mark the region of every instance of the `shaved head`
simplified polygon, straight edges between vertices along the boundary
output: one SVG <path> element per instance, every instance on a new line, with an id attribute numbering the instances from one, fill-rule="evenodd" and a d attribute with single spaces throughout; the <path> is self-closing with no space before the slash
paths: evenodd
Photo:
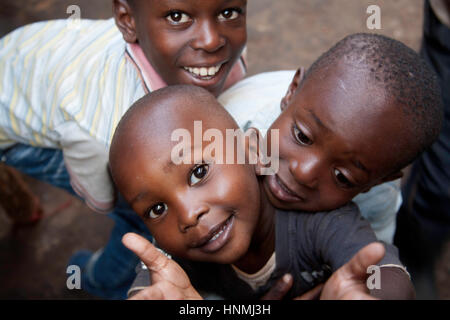
<path id="1" fill-rule="evenodd" d="M 171 141 L 172 132 L 181 128 L 194 132 L 194 121 L 201 121 L 203 131 L 212 128 L 222 128 L 238 129 L 238 125 L 228 112 L 220 105 L 212 94 L 203 88 L 189 85 L 177 85 L 169 86 L 153 92 L 136 101 L 124 115 L 118 125 L 112 140 L 110 151 L 110 168 L 116 181 L 122 174 L 126 174 L 126 164 L 139 153 L 151 153 L 153 158 L 170 155 L 170 152 L 162 152 L 163 148 L 172 147 L 176 143 Z M 168 164 L 166 170 L 171 169 Z"/>

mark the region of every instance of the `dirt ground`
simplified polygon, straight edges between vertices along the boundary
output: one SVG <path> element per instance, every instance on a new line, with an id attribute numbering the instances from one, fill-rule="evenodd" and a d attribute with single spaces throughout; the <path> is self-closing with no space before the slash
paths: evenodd
<path id="1" fill-rule="evenodd" d="M 420 47 L 423 13 L 423 0 L 371 0 L 249 0 L 248 17 L 248 58 L 250 75 L 265 71 L 296 68 L 301 65 L 307 67 L 322 53 L 347 34 L 355 32 L 370 32 L 365 25 L 369 15 L 365 12 L 370 4 L 377 4 L 381 9 L 381 30 L 376 31 L 404 42 L 417 51 Z M 97 250 L 107 242 L 113 222 L 108 218 L 92 212 L 83 203 L 64 192 L 26 177 L 27 182 L 40 199 L 44 207 L 44 218 L 35 225 L 16 228 L 0 208 L 0 299 L 92 299 L 95 298 L 78 290 L 68 290 L 66 286 L 66 264 L 70 256 L 79 249 Z M 17 27 L 35 21 L 68 17 L 66 10 L 68 6 L 74 4 L 80 6 L 82 18 L 111 18 L 111 0 L 90 1 L 86 0 L 2 0 L 0 7 L 0 37 Z M 450 244 L 448 244 L 436 269 L 436 292 L 431 288 L 427 278 L 415 286 L 420 299 L 450 299 Z"/>

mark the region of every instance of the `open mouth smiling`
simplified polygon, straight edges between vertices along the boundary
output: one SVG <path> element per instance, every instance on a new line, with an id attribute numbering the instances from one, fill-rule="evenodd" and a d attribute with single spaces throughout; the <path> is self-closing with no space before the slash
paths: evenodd
<path id="1" fill-rule="evenodd" d="M 190 73 L 192 76 L 198 79 L 203 80 L 209 80 L 213 78 L 218 74 L 221 69 L 222 65 L 223 67 L 223 62 L 219 64 L 214 66 L 206 67 L 207 66 L 201 67 L 183 67 L 183 69 Z"/>

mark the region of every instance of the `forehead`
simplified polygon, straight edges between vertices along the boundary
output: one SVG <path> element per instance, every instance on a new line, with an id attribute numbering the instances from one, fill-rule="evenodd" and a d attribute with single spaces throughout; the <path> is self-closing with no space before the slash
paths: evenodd
<path id="1" fill-rule="evenodd" d="M 372 79 L 370 73 L 345 63 L 337 63 L 333 65 L 313 73 L 305 81 L 302 87 L 297 92 L 295 102 L 295 107 L 298 108 L 308 109 L 318 116 L 323 121 L 333 125 L 335 131 L 338 131 L 351 128 L 354 131 L 362 132 L 373 126 L 380 128 L 390 123 L 388 116 L 395 118 L 394 122 L 400 121 L 402 117 L 401 108 L 390 98 L 386 96 L 386 91 Z"/>
<path id="2" fill-rule="evenodd" d="M 179 154 L 178 150 L 189 150 L 193 158 L 194 151 L 205 149 L 211 141 L 221 143 L 225 145 L 228 129 L 236 130 L 238 127 L 229 115 L 228 117 L 224 110 L 219 110 L 220 106 L 209 108 L 200 101 L 188 101 L 183 98 L 179 108 L 166 108 L 162 105 L 152 109 L 146 109 L 142 112 L 136 112 L 128 122 L 127 128 L 122 128 L 121 148 L 124 152 L 123 158 L 126 154 L 132 162 L 144 161 L 143 165 L 149 162 L 158 163 L 165 167 L 175 153 Z M 190 155 L 182 154 L 184 158 Z"/>
<path id="3" fill-rule="evenodd" d="M 168 9 L 166 8 L 175 9 L 179 9 L 188 8 L 198 10 L 217 10 L 217 8 L 221 8 L 224 6 L 235 5 L 239 4 L 240 5 L 246 4 L 247 0 L 139 0 L 135 1 L 139 9 Z"/>

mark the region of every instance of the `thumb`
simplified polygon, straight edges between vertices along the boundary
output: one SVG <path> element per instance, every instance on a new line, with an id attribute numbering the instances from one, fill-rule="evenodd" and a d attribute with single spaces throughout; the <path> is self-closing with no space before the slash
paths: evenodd
<path id="1" fill-rule="evenodd" d="M 365 279 L 367 276 L 367 268 L 372 265 L 376 265 L 384 257 L 385 251 L 384 247 L 381 243 L 375 242 L 366 246 L 360 250 L 353 257 L 349 262 L 342 267 L 342 272 L 344 277 L 348 279 L 349 278 Z"/>
<path id="2" fill-rule="evenodd" d="M 170 260 L 145 238 L 137 234 L 133 233 L 127 233 L 122 237 L 122 242 L 125 246 L 136 254 L 144 263 L 150 271 L 154 272 L 158 272 L 162 270 L 169 264 Z"/>
<path id="3" fill-rule="evenodd" d="M 269 290 L 262 298 L 261 296 L 261 300 L 279 300 L 283 299 L 286 294 L 291 288 L 293 284 L 293 278 L 291 274 L 286 274 L 280 279 L 278 279 L 274 286 L 271 288 Z"/>

